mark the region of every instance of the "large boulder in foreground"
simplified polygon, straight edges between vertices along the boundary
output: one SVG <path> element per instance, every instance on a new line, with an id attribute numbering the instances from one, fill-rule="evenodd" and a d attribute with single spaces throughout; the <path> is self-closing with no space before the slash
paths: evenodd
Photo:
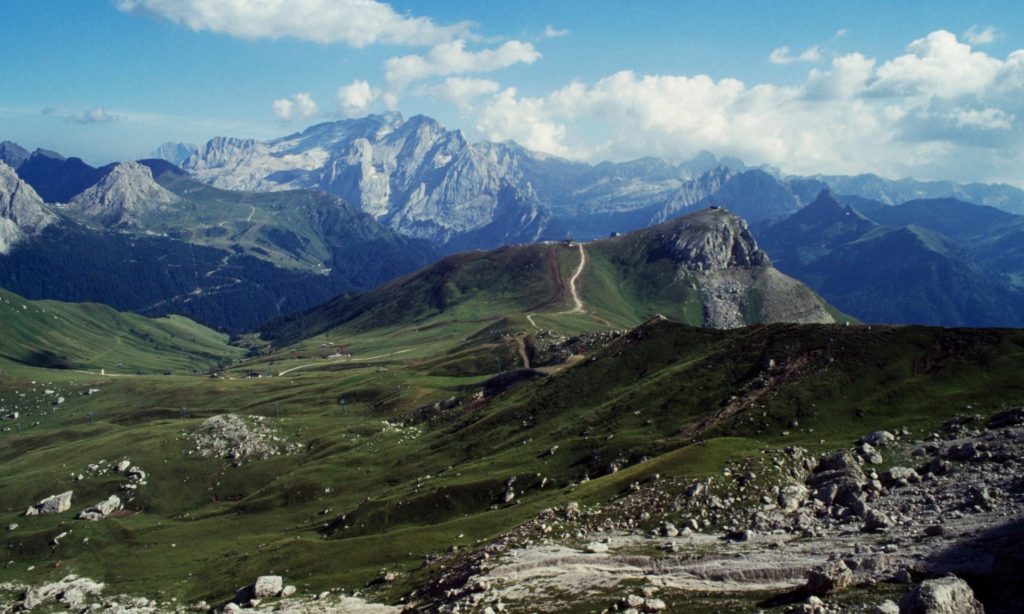
<path id="1" fill-rule="evenodd" d="M 955 576 L 950 576 L 924 581 L 901 599 L 899 610 L 901 614 L 984 614 L 984 607 L 975 597 L 969 585 L 963 580 Z"/>

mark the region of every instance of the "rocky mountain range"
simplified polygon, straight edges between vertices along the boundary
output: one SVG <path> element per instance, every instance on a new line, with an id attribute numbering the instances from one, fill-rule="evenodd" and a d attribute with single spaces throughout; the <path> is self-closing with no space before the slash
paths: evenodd
<path id="1" fill-rule="evenodd" d="M 192 180 L 180 169 L 164 161 L 124 162 L 96 169 L 77 159 L 37 152 L 23 159 L 20 169 L 50 168 L 54 173 L 26 173 L 51 195 L 68 189 L 72 179 L 92 176 L 96 181 L 65 201 L 48 204 L 10 167 L 0 161 L 0 286 L 32 299 L 98 302 L 148 315 L 183 314 L 211 326 L 235 332 L 250 330 L 271 317 L 310 307 L 341 292 L 366 290 L 433 261 L 438 253 L 429 243 L 399 235 L 334 196 L 302 190 L 259 194 L 223 191 Z M 60 167 L 84 171 L 62 176 Z"/>
<path id="2" fill-rule="evenodd" d="M 220 137 L 212 139 L 181 164 L 199 180 L 222 188 L 267 191 L 311 187 L 336 194 L 403 234 L 425 238 L 442 245 L 494 247 L 456 240 L 468 234 L 522 241 L 571 235 L 584 239 L 640 228 L 710 204 L 727 207 L 753 222 L 789 214 L 812 201 L 826 186 L 838 193 L 894 204 L 917 198 L 955 197 L 983 205 L 1024 212 L 1024 191 L 1011 186 L 887 180 L 875 175 L 791 177 L 767 167 L 751 168 L 733 158 L 718 158 L 707 152 L 680 164 L 650 157 L 622 163 L 585 164 L 531 151 L 513 143 L 471 143 L 461 131 L 446 129 L 433 119 L 418 115 L 407 120 L 394 113 L 320 124 L 295 134 L 269 141 Z M 516 224 L 496 232 L 495 225 Z"/>
<path id="3" fill-rule="evenodd" d="M 843 310 L 866 320 L 944 324 L 1012 324 L 1018 289 L 1024 282 L 1024 219 L 1011 213 L 1024 208 L 1024 192 L 1011 186 L 886 180 L 872 175 L 796 177 L 705 152 L 680 164 L 654 158 L 591 165 L 533 152 L 513 143 L 472 143 L 459 130 L 448 130 L 430 118 L 385 114 L 315 125 L 301 132 L 270 141 L 217 137 L 199 147 L 168 142 L 155 152 L 162 160 L 114 163 L 96 169 L 79 159 L 40 149 L 32 152 L 11 142 L 0 143 L 0 157 L 45 203 L 40 221 L 64 217 L 93 231 L 114 230 L 120 233 L 230 251 L 231 259 L 250 258 L 291 273 L 340 276 L 330 291 L 361 291 L 429 262 L 439 254 L 564 238 L 587 240 L 646 228 L 707 207 L 724 207 L 751 222 L 782 270 L 806 282 Z M 795 231 L 783 221 L 799 214 L 826 188 L 873 224 L 852 238 L 826 222 L 829 235 Z M 912 245 L 925 259 L 917 265 L 946 273 L 914 276 L 910 286 L 929 285 L 926 293 L 905 301 L 874 300 L 891 267 L 879 250 Z M 122 310 L 144 307 L 95 293 L 63 292 L 47 295 L 23 274 L 10 287 L 32 298 L 108 301 Z M 942 308 L 929 308 L 951 279 L 971 280 L 973 289 Z M 6 222 L 5 245 L 34 235 L 46 224 Z M 256 310 L 273 316 L 312 303 L 279 301 L 282 310 Z M 373 258 L 359 250 L 371 244 L 388 245 L 383 258 Z M 166 295 L 145 305 L 171 300 L 186 289 L 174 283 Z M 223 318 L 188 312 L 213 327 L 225 325 Z M 828 251 L 828 257 L 807 259 L 808 250 Z M 243 320 L 254 326 L 255 312 Z M 33 264 L 35 274 L 49 275 Z"/>

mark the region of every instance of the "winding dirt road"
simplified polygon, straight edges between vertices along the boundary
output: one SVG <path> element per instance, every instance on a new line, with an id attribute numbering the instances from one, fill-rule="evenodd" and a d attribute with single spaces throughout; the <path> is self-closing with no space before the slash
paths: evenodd
<path id="1" fill-rule="evenodd" d="M 569 283 L 570 291 L 572 295 L 575 305 L 571 312 L 580 313 L 584 312 L 584 305 L 579 295 L 577 287 L 577 280 L 582 273 L 587 263 L 587 256 L 582 243 L 577 244 L 580 254 L 580 262 Z"/>

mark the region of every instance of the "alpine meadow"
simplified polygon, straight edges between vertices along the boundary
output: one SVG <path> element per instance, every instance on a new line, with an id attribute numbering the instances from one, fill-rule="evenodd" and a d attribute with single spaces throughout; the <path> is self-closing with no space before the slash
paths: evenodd
<path id="1" fill-rule="evenodd" d="M 1009 614 L 1024 610 L 1024 15 L 1013 2 L 795 3 L 581 0 L 483 3 L 362 0 L 90 0 L 78 3 L 3 3 L 5 58 L 0 73 L 0 611 L 93 613 L 518 613 Z"/>

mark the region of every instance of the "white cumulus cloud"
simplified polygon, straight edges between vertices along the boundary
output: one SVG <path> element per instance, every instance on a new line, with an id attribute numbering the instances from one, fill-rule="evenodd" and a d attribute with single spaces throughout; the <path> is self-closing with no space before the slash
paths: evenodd
<path id="1" fill-rule="evenodd" d="M 343 114 L 347 116 L 356 116 L 365 113 L 370 107 L 381 95 L 379 90 L 370 86 L 368 82 L 364 80 L 355 80 L 350 84 L 339 87 L 337 91 L 337 95 L 339 106 Z"/>
<path id="2" fill-rule="evenodd" d="M 912 96 L 935 96 L 949 98 L 977 92 L 985 88 L 993 82 L 1003 63 L 999 60 L 982 52 L 974 51 L 969 44 L 958 41 L 956 35 L 940 29 L 912 42 L 907 48 L 908 53 L 884 63 L 877 69 L 877 80 L 872 87 L 875 93 L 883 95 Z"/>
<path id="3" fill-rule="evenodd" d="M 434 46 L 424 56 L 415 54 L 390 58 L 385 63 L 385 79 L 393 87 L 399 89 L 412 82 L 433 77 L 458 74 L 488 72 L 508 67 L 520 63 L 531 64 L 541 56 L 531 43 L 514 40 L 510 40 L 495 48 L 476 51 L 467 51 L 465 39 L 459 39 Z"/>
<path id="4" fill-rule="evenodd" d="M 300 92 L 290 98 L 273 100 L 272 104 L 272 108 L 275 114 L 282 120 L 287 121 L 294 119 L 306 120 L 319 114 L 320 109 L 309 93 L 304 92 Z"/>
<path id="5" fill-rule="evenodd" d="M 496 93 L 500 90 L 500 84 L 492 80 L 461 77 L 448 77 L 443 83 L 429 88 L 429 93 L 455 105 L 464 111 L 470 109 L 474 101 L 483 96 Z"/>
<path id="6" fill-rule="evenodd" d="M 443 27 L 424 17 L 414 17 L 398 13 L 389 4 L 370 0 L 117 0 L 118 9 L 126 12 L 145 14 L 199 31 L 210 31 L 246 39 L 289 37 L 321 43 L 344 43 L 357 48 L 378 43 L 412 45 L 432 45 L 465 35 L 469 28 L 467 22 Z"/>
<path id="7" fill-rule="evenodd" d="M 566 137 L 566 127 L 551 119 L 544 99 L 518 98 L 516 88 L 507 88 L 497 94 L 482 110 L 476 121 L 476 129 L 493 141 L 514 140 L 528 148 L 543 152 L 564 155 L 570 153 L 568 147 L 563 144 Z"/>
<path id="8" fill-rule="evenodd" d="M 1024 116 L 1024 50 L 1013 51 L 1004 60 L 978 51 L 948 32 L 938 30 L 910 43 L 903 54 L 885 60 L 854 52 L 834 57 L 829 66 L 810 69 L 802 84 L 751 83 L 702 75 L 642 74 L 625 70 L 591 82 L 574 82 L 541 96 L 523 96 L 512 86 L 478 97 L 471 110 L 476 129 L 491 140 L 515 139 L 530 148 L 572 158 L 624 160 L 649 155 L 685 160 L 704 149 L 801 174 L 874 172 L 887 176 L 1021 182 L 1020 168 L 1024 168 L 1024 128 L 1018 118 Z"/>

